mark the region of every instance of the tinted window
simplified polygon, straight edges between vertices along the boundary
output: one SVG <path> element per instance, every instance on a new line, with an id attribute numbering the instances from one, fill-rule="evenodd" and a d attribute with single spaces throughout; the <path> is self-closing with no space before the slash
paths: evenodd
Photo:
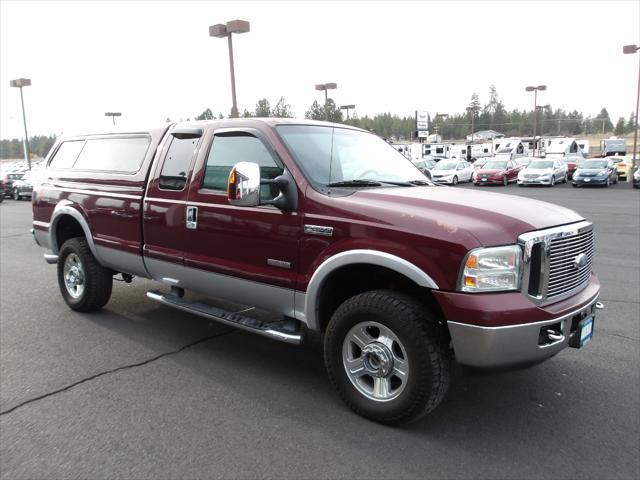
<path id="1" fill-rule="evenodd" d="M 160 174 L 159 185 L 160 189 L 177 190 L 181 190 L 185 187 L 188 170 L 196 147 L 200 138 L 181 138 L 173 137 L 165 158 L 163 166 Z"/>
<path id="2" fill-rule="evenodd" d="M 55 168 L 71 168 L 75 162 L 84 144 L 84 140 L 77 141 L 66 141 L 61 144 L 54 156 L 49 165 Z"/>
<path id="3" fill-rule="evenodd" d="M 110 138 L 88 139 L 77 160 L 73 166 L 74 169 L 87 170 L 93 170 L 134 173 L 139 170 L 150 142 L 150 137 L 135 137 L 131 138 Z"/>
<path id="4" fill-rule="evenodd" d="M 283 170 L 277 164 L 261 140 L 247 134 L 236 134 L 232 135 L 215 135 L 213 143 L 207 161 L 202 187 L 209 189 L 226 191 L 229 174 L 233 166 L 239 162 L 251 162 L 256 163 L 260 166 L 261 178 L 272 179 L 282 174 Z M 261 198 L 265 200 L 275 198 L 278 194 L 278 188 L 272 185 L 261 185 Z"/>

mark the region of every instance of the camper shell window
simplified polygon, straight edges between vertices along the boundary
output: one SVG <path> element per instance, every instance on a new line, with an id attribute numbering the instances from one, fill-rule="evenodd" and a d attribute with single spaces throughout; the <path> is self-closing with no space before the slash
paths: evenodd
<path id="1" fill-rule="evenodd" d="M 91 138 L 87 140 L 85 145 L 73 166 L 74 169 L 92 171 L 103 171 L 121 173 L 134 173 L 138 172 L 145 157 L 150 143 L 150 136 L 135 137 Z"/>

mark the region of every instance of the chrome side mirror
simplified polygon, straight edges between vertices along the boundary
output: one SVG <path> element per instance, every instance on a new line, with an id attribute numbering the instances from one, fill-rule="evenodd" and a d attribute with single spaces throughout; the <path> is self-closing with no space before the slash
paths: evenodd
<path id="1" fill-rule="evenodd" d="M 260 186 L 261 182 L 260 175 L 260 168 L 257 163 L 249 162 L 239 162 L 234 165 L 229 175 L 227 186 L 227 193 L 229 204 L 237 206 L 258 206 L 260 203 Z"/>

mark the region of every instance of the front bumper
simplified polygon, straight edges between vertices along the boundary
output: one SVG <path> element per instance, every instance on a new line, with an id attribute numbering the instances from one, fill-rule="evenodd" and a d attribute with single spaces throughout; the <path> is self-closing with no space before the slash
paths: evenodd
<path id="1" fill-rule="evenodd" d="M 524 179 L 518 178 L 517 183 L 521 185 L 550 185 L 551 183 L 551 177 L 546 177 L 548 178 L 522 178 Z"/>
<path id="2" fill-rule="evenodd" d="M 491 184 L 502 185 L 504 181 L 504 177 L 495 178 L 487 177 L 486 179 L 482 178 L 478 178 L 474 180 L 473 179 L 475 185 Z"/>
<path id="3" fill-rule="evenodd" d="M 576 185 L 602 185 L 606 184 L 608 176 L 602 176 L 598 177 L 595 176 L 591 177 L 577 177 L 573 178 L 572 183 Z"/>
<path id="4" fill-rule="evenodd" d="M 456 360 L 461 364 L 482 368 L 492 368 L 516 366 L 537 363 L 555 355 L 567 346 L 576 332 L 578 322 L 585 316 L 594 313 L 600 287 L 597 277 L 592 274 L 591 280 L 585 289 L 573 296 L 560 302 L 542 307 L 534 304 L 519 292 L 490 294 L 469 294 L 435 291 L 433 293 L 441 307 L 447 321 Z M 556 332 L 562 337 L 552 342 L 542 335 L 548 328 Z"/>
<path id="5" fill-rule="evenodd" d="M 447 184 L 453 184 L 453 177 L 443 177 L 437 178 L 432 176 L 432 180 L 434 183 Z"/>

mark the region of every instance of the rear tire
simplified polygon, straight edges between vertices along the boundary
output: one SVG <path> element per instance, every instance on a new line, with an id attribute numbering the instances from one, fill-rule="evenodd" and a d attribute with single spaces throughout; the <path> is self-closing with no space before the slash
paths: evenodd
<path id="1" fill-rule="evenodd" d="M 109 301 L 112 290 L 112 272 L 100 265 L 93 255 L 86 240 L 82 238 L 72 238 L 65 242 L 59 252 L 57 272 L 59 287 L 64 300 L 71 309 L 83 312 L 90 312 L 99 310 Z"/>
<path id="2" fill-rule="evenodd" d="M 449 387 L 450 375 L 450 355 L 446 334 L 426 307 L 411 297 L 395 291 L 377 290 L 357 295 L 345 301 L 334 313 L 327 328 L 324 341 L 325 363 L 329 378 L 344 402 L 358 414 L 370 419 L 387 424 L 399 424 L 413 421 L 434 410 L 444 397 Z"/>

